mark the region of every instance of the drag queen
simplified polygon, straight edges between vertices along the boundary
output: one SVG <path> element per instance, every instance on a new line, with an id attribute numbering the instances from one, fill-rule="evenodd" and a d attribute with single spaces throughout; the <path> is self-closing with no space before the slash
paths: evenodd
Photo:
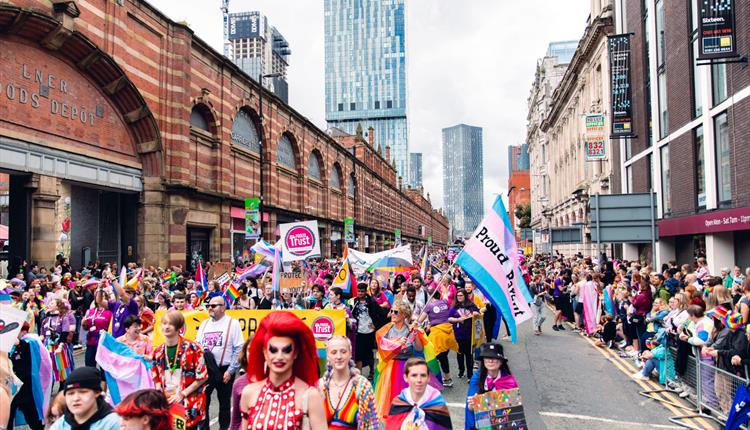
<path id="1" fill-rule="evenodd" d="M 315 387 L 318 381 L 318 357 L 314 338 L 311 331 L 298 317 L 291 312 L 272 312 L 262 320 L 250 346 L 247 374 L 251 380 L 259 381 L 248 385 L 243 389 L 240 404 L 243 430 L 259 430 L 263 429 L 284 430 L 298 430 L 302 429 L 321 430 L 326 429 L 326 419 L 322 396 Z"/>

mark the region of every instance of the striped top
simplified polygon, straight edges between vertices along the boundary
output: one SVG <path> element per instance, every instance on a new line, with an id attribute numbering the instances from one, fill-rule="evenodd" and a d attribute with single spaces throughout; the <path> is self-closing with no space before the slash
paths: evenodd
<path id="1" fill-rule="evenodd" d="M 372 386 L 367 379 L 359 375 L 353 377 L 345 394 L 336 405 L 330 397 L 329 389 L 324 389 L 325 398 L 326 416 L 328 424 L 328 428 L 334 430 L 347 429 L 370 430 L 377 430 L 379 426 L 374 404 L 374 397 Z"/>

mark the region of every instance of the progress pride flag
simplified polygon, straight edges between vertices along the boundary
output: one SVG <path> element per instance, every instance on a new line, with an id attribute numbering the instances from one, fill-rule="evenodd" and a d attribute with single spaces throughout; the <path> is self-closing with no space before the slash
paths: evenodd
<path id="1" fill-rule="evenodd" d="M 489 212 L 479 225 L 455 261 L 468 275 L 491 303 L 502 313 L 502 317 L 506 319 L 513 342 L 516 342 L 516 326 L 532 317 L 533 313 L 529 305 L 532 299 L 520 274 L 518 252 L 513 232 L 504 206 L 499 196 Z M 492 332 L 494 338 L 498 334 L 500 322 L 499 317 Z"/>

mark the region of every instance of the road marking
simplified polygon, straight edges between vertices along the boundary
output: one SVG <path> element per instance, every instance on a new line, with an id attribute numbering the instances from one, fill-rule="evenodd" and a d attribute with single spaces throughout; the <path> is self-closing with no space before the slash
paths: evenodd
<path id="1" fill-rule="evenodd" d="M 446 405 L 450 408 L 465 409 L 465 404 L 459 403 L 446 403 Z"/>
<path id="2" fill-rule="evenodd" d="M 650 428 L 669 429 L 679 429 L 684 428 L 678 426 L 654 424 L 650 423 L 642 423 L 626 421 L 622 421 L 599 417 L 583 415 L 563 413 L 553 412 L 539 412 L 540 415 L 545 416 L 563 418 L 583 420 L 603 422 L 606 423 L 633 426 L 642 426 Z"/>
<path id="3" fill-rule="evenodd" d="M 210 427 L 211 427 L 215 426 L 218 422 L 218 417 L 217 417 L 215 418 L 214 418 L 210 421 L 209 426 Z"/>

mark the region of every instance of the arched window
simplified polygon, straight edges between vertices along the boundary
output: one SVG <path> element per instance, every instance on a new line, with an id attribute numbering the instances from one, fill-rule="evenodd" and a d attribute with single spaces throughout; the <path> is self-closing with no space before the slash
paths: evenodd
<path id="1" fill-rule="evenodd" d="M 313 152 L 310 156 L 308 164 L 308 175 L 309 177 L 317 180 L 321 180 L 321 175 L 320 162 L 318 158 L 317 153 Z"/>
<path id="2" fill-rule="evenodd" d="M 348 181 L 347 188 L 347 192 L 349 196 L 354 197 L 355 193 L 355 185 L 354 178 L 353 174 L 349 176 Z"/>
<path id="3" fill-rule="evenodd" d="M 198 106 L 194 106 L 191 112 L 190 121 L 190 126 L 194 128 L 203 130 L 209 133 L 209 124 L 204 114 Z"/>
<path id="4" fill-rule="evenodd" d="M 260 150 L 260 140 L 258 131 L 249 113 L 243 110 L 240 110 L 235 117 L 232 126 L 231 141 L 233 145 L 241 146 L 249 149 L 254 152 L 258 153 Z"/>
<path id="5" fill-rule="evenodd" d="M 338 166 L 339 165 L 334 165 L 332 170 L 331 173 L 330 183 L 330 187 L 334 189 L 339 190 L 341 189 L 341 183 L 340 170 Z"/>
<path id="6" fill-rule="evenodd" d="M 295 157 L 293 145 L 291 141 L 285 133 L 278 141 L 277 154 L 277 162 L 285 167 L 292 169 L 296 169 Z"/>

